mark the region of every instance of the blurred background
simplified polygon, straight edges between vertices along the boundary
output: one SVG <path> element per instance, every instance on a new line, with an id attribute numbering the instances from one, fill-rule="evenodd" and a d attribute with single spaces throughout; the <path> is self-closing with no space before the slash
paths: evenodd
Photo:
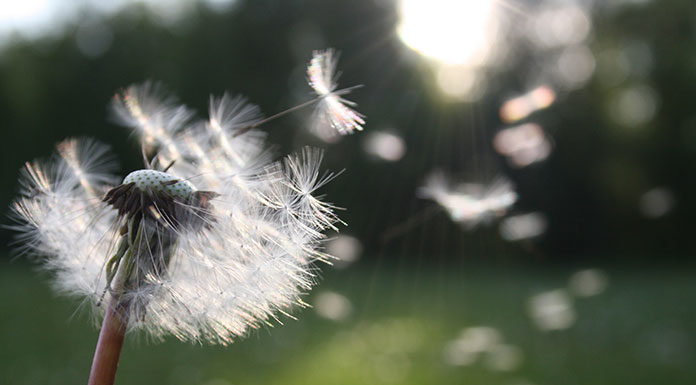
<path id="1" fill-rule="evenodd" d="M 364 131 L 347 137 L 317 136 L 308 129 L 311 109 L 263 125 L 278 157 L 307 145 L 325 148 L 324 169 L 345 172 L 322 190 L 329 200 L 346 209 L 340 217 L 349 224 L 327 242 L 327 249 L 341 259 L 335 266 L 324 266 L 320 285 L 307 297 L 313 308 L 299 311 L 283 325 L 258 331 L 228 347 L 191 346 L 172 339 L 156 345 L 137 335 L 128 336 L 117 380 L 120 384 L 465 384 L 540 385 L 565 384 L 692 384 L 696 382 L 696 289 L 692 216 L 696 202 L 696 180 L 688 165 L 696 162 L 696 4 L 690 0 L 307 0 L 95 1 L 27 0 L 0 4 L 0 207 L 7 209 L 18 190 L 17 175 L 25 161 L 50 156 L 56 143 L 67 137 L 92 136 L 113 146 L 125 175 L 142 165 L 136 140 L 111 120 L 107 105 L 113 94 L 122 87 L 149 79 L 160 81 L 183 102 L 205 117 L 210 94 L 243 94 L 269 115 L 313 98 L 304 72 L 314 50 L 332 47 L 340 51 L 340 86 L 365 85 L 347 96 L 367 118 Z M 50 277 L 24 258 L 13 258 L 10 230 L 0 232 L 0 341 L 0 382 L 8 384 L 69 384 L 86 382 L 97 332 L 78 300 L 56 296 L 50 289 Z"/>

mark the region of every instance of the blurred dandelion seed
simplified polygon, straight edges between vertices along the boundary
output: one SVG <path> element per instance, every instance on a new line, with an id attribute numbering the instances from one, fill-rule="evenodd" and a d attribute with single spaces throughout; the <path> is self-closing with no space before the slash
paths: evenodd
<path id="1" fill-rule="evenodd" d="M 472 229 L 482 223 L 488 223 L 494 218 L 504 215 L 507 211 L 517 200 L 517 195 L 510 181 L 502 177 L 497 179 L 489 185 L 477 184 L 463 184 L 453 187 L 442 172 L 434 172 L 428 177 L 424 186 L 419 189 L 418 193 L 420 197 L 433 200 L 445 210 L 453 221 L 461 224 L 467 229 Z"/>

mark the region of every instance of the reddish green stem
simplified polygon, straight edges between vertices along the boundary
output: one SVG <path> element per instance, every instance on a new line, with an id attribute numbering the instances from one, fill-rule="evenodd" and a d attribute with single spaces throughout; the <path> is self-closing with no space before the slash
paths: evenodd
<path id="1" fill-rule="evenodd" d="M 110 303 L 107 308 L 99 336 L 92 364 L 88 385 L 113 385 L 115 380 L 116 373 L 124 340 L 128 319 L 119 299 L 112 296 Z"/>

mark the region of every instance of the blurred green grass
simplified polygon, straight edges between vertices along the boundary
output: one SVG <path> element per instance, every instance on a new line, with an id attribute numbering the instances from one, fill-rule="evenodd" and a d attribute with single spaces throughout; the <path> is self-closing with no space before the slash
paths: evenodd
<path id="1" fill-rule="evenodd" d="M 354 305 L 349 319 L 338 322 L 321 318 L 311 308 L 295 312 L 299 320 L 284 320 L 285 325 L 260 330 L 226 348 L 185 344 L 172 339 L 152 344 L 142 335 L 128 335 L 116 384 L 228 385 L 233 384 L 471 384 L 538 384 L 696 384 L 696 282 L 693 269 L 660 269 L 608 270 L 610 281 L 607 291 L 595 297 L 574 299 L 578 320 L 567 330 L 541 332 L 527 316 L 526 303 L 531 294 L 566 286 L 571 269 L 517 270 L 510 267 L 501 270 L 445 266 L 421 269 L 386 265 L 378 266 L 357 266 L 346 270 L 326 272 L 320 285 L 307 300 L 311 303 L 315 294 L 328 290 L 344 294 Z M 3 348 L 0 354 L 0 384 L 75 384 L 86 383 L 97 332 L 84 309 L 76 312 L 79 301 L 57 296 L 50 290 L 46 274 L 36 272 L 36 267 L 17 261 L 0 263 L 0 295 L 3 306 L 0 328 Z M 445 346 L 460 334 L 463 327 L 486 326 L 498 329 L 506 343 L 519 348 L 523 358 L 518 367 L 508 371 L 491 370 L 481 358 L 466 366 L 451 366 L 443 359 Z"/>

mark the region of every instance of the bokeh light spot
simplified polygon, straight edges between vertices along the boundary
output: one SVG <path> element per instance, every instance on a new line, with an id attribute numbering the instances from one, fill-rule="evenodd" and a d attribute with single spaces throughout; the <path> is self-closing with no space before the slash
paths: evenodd
<path id="1" fill-rule="evenodd" d="M 532 34 L 532 41 L 542 48 L 551 48 L 568 45 L 581 43 L 585 40 L 592 28 L 591 22 L 585 10 L 575 5 L 567 5 L 558 7 L 550 7 L 540 12 L 536 17 L 531 19 L 531 25 L 529 29 Z"/>
<path id="2" fill-rule="evenodd" d="M 531 213 L 507 217 L 501 223 L 499 229 L 501 237 L 508 241 L 516 241 L 538 237 L 545 233 L 548 225 L 545 217 L 542 213 Z"/>
<path id="3" fill-rule="evenodd" d="M 338 268 L 344 268 L 356 261 L 360 258 L 363 248 L 362 243 L 355 237 L 348 235 L 337 235 L 336 237 L 330 240 L 327 244 L 327 250 L 329 254 L 337 258 L 338 260 L 334 262 L 334 266 Z"/>
<path id="4" fill-rule="evenodd" d="M 87 57 L 92 58 L 98 57 L 104 54 L 111 46 L 113 39 L 113 33 L 110 27 L 103 23 L 87 22 L 79 26 L 75 37 L 77 46 L 81 53 Z"/>
<path id="5" fill-rule="evenodd" d="M 560 330 L 569 328 L 575 323 L 577 316 L 569 295 L 565 290 L 559 289 L 536 294 L 530 298 L 527 305 L 529 315 L 536 326 L 543 331 Z"/>
<path id="6" fill-rule="evenodd" d="M 548 86 L 543 85 L 535 88 L 528 92 L 520 96 L 510 99 L 503 103 L 500 109 L 500 115 L 502 120 L 507 123 L 514 122 L 525 118 L 534 112 L 540 109 L 546 108 L 553 104 L 556 98 L 556 93 Z"/>
<path id="7" fill-rule="evenodd" d="M 552 146 L 550 142 L 540 125 L 529 123 L 518 126 L 507 128 L 500 131 L 494 136 L 493 145 L 497 152 L 506 157 L 511 166 L 516 167 L 524 167 L 536 162 L 543 161 L 549 156 Z"/>
<path id="8" fill-rule="evenodd" d="M 353 307 L 349 299 L 339 293 L 328 291 L 323 291 L 316 295 L 314 302 L 314 308 L 317 314 L 324 318 L 335 321 L 342 321 L 348 318 L 352 312 Z"/>
<path id="9" fill-rule="evenodd" d="M 611 117 L 617 123 L 622 126 L 630 128 L 647 124 L 652 120 L 658 109 L 659 105 L 659 97 L 652 87 L 645 84 L 640 84 L 627 87 L 620 91 L 613 99 L 610 104 Z"/>
<path id="10" fill-rule="evenodd" d="M 523 354 L 521 350 L 515 346 L 504 344 L 499 344 L 492 347 L 485 356 L 484 363 L 490 369 L 494 371 L 511 371 L 516 369 L 521 365 L 523 358 Z"/>
<path id="11" fill-rule="evenodd" d="M 645 217 L 652 218 L 659 218 L 670 212 L 675 203 L 675 198 L 673 193 L 669 189 L 662 187 L 656 187 L 644 193 L 641 197 L 639 203 L 640 211 Z"/>
<path id="12" fill-rule="evenodd" d="M 585 269 L 574 273 L 569 280 L 569 289 L 572 294 L 578 297 L 591 297 L 600 294 L 605 291 L 608 285 L 608 278 L 606 273 L 599 269 Z"/>
<path id="13" fill-rule="evenodd" d="M 377 158 L 385 161 L 394 162 L 400 160 L 404 155 L 406 151 L 406 146 L 404 140 L 399 136 L 393 133 L 385 131 L 373 131 L 367 135 L 367 137 L 363 145 L 365 152 Z"/>
<path id="14" fill-rule="evenodd" d="M 568 89 L 577 89 L 582 87 L 593 76 L 596 66 L 596 61 L 590 49 L 584 45 L 579 45 L 566 48 L 562 52 L 558 58 L 555 70 L 556 79 Z"/>

